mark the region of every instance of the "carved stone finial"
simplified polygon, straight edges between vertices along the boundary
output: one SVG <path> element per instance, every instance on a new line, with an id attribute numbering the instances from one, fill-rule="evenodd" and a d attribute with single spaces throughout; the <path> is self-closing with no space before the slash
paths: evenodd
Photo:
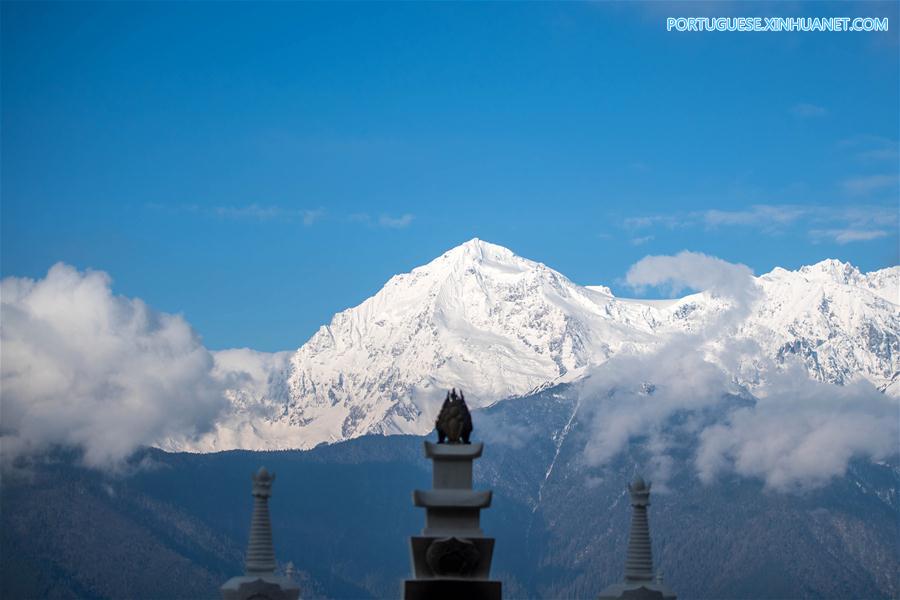
<path id="1" fill-rule="evenodd" d="M 270 473 L 265 467 L 261 467 L 252 477 L 253 483 L 252 495 L 255 496 L 267 497 L 271 496 L 271 492 L 272 484 L 275 479 L 275 473 Z"/>
<path id="2" fill-rule="evenodd" d="M 492 491 L 473 489 L 473 461 L 481 457 L 484 446 L 481 442 L 468 443 L 472 428 L 471 419 L 462 394 L 455 389 L 448 393 L 436 424 L 440 442 L 424 441 L 425 456 L 433 461 L 432 489 L 413 491 L 413 504 L 425 509 L 425 526 L 419 535 L 410 538 L 413 577 L 404 581 L 403 596 L 405 600 L 469 599 L 476 600 L 500 600 L 502 588 L 500 581 L 489 579 L 495 539 L 485 536 L 480 523 L 481 511 L 489 507 L 492 499 Z"/>
<path id="3" fill-rule="evenodd" d="M 454 388 L 447 394 L 435 424 L 438 434 L 438 443 L 470 443 L 470 436 L 473 429 L 471 417 L 462 392 Z"/>

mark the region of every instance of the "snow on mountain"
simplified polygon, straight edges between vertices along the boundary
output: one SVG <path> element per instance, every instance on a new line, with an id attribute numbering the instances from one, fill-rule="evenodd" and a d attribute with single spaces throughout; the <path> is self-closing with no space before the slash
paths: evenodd
<path id="1" fill-rule="evenodd" d="M 900 315 L 897 305 L 899 266 L 865 275 L 849 264 L 834 260 L 827 260 L 794 272 L 778 269 L 757 279 L 764 289 L 766 301 L 760 304 L 756 312 L 745 327 L 748 335 L 760 341 L 779 360 L 792 354 L 801 358 L 814 378 L 830 383 L 841 384 L 862 375 L 884 391 L 900 368 Z"/>
<path id="2" fill-rule="evenodd" d="M 241 349 L 216 354 L 217 370 L 228 388 L 233 409 L 213 432 L 196 442 L 167 443 L 165 449 L 209 451 L 233 448 L 305 448 L 373 433 L 424 433 L 431 429 L 443 390 L 461 385 L 471 406 L 482 407 L 554 382 L 572 380 L 619 351 L 644 352 L 677 331 L 695 331 L 724 307 L 722 300 L 702 293 L 671 300 L 639 300 L 616 298 L 606 286 L 581 286 L 542 264 L 518 256 L 507 249 L 474 238 L 411 272 L 392 277 L 379 292 L 359 305 L 339 313 L 296 352 L 271 355 Z M 827 260 L 792 272 L 778 268 L 756 279 L 763 296 L 738 333 L 756 340 L 769 359 L 801 358 L 813 377 L 839 385 L 861 375 L 889 394 L 897 394 L 900 355 L 899 266 L 864 275 L 850 264 Z"/>

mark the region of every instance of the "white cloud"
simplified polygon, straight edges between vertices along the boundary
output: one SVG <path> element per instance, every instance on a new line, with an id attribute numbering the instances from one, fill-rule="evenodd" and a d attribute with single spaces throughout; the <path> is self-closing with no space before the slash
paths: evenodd
<path id="1" fill-rule="evenodd" d="M 654 239 L 654 235 L 649 235 L 645 236 L 641 236 L 633 238 L 629 241 L 632 245 L 637 246 L 642 245 L 651 241 Z"/>
<path id="2" fill-rule="evenodd" d="M 882 459 L 900 446 L 900 400 L 882 394 L 865 380 L 842 387 L 813 381 L 801 364 L 777 365 L 763 354 L 755 341 L 733 335 L 743 319 L 749 313 L 759 293 L 748 267 L 698 253 L 683 252 L 675 256 L 649 256 L 631 267 L 626 278 L 631 286 L 657 285 L 705 290 L 726 300 L 726 309 L 694 333 L 674 335 L 649 354 L 618 354 L 589 374 L 581 393 L 582 417 L 589 427 L 583 458 L 589 466 L 604 466 L 638 438 L 649 455 L 643 469 L 664 486 L 674 467 L 673 452 L 687 435 L 696 449 L 692 466 L 703 483 L 711 483 L 720 475 L 730 473 L 762 480 L 769 489 L 780 491 L 814 488 L 845 472 L 852 458 Z M 750 361 L 760 378 L 750 397 L 737 383 L 735 376 Z"/>
<path id="3" fill-rule="evenodd" d="M 813 238 L 835 238 L 843 232 L 840 243 L 884 237 L 878 233 L 897 223 L 897 211 L 895 206 L 878 204 L 857 204 L 842 206 L 781 204 L 777 205 L 759 204 L 736 210 L 712 209 L 670 214 L 660 214 L 626 218 L 622 222 L 622 228 L 633 231 L 657 227 L 676 228 L 703 227 L 710 229 L 725 227 L 748 227 L 769 235 L 783 233 L 789 226 L 806 227 Z M 896 182 L 896 178 L 880 177 L 844 181 L 844 188 L 860 195 L 876 189 L 880 185 L 891 185 Z"/>
<path id="4" fill-rule="evenodd" d="M 303 225 L 310 226 L 323 217 L 325 213 L 324 209 L 320 209 L 308 210 L 301 210 L 301 218 Z"/>
<path id="5" fill-rule="evenodd" d="M 868 241 L 885 237 L 889 234 L 886 230 L 868 229 L 870 230 L 852 229 L 826 229 L 824 230 L 814 230 L 810 231 L 810 235 L 815 239 L 829 239 L 841 245 L 858 241 Z"/>
<path id="6" fill-rule="evenodd" d="M 80 272 L 70 266 L 57 263 L 42 280 L 8 277 L 0 283 L 2 302 L 2 410 L 0 426 L 4 463 L 59 445 L 82 448 L 84 463 L 99 467 L 115 465 L 130 455 L 137 447 L 180 436 L 192 436 L 209 428 L 226 404 L 222 388 L 212 375 L 213 359 L 183 317 L 153 311 L 143 301 L 112 295 L 109 276 L 101 272 Z"/>
<path id="7" fill-rule="evenodd" d="M 898 214 L 896 205 L 891 206 L 887 205 L 864 205 L 860 204 L 845 208 L 831 220 L 846 223 L 849 227 L 859 228 L 875 226 L 896 226 L 898 219 Z M 828 221 L 824 217 L 821 221 Z"/>
<path id="8" fill-rule="evenodd" d="M 663 226 L 672 229 L 692 224 L 691 217 L 684 215 L 668 215 L 658 214 L 643 216 L 626 218 L 622 223 L 625 228 L 634 230 L 647 228 L 657 226 Z"/>
<path id="9" fill-rule="evenodd" d="M 242 206 L 221 206 L 212 208 L 211 212 L 219 217 L 239 220 L 246 219 L 262 221 L 275 220 L 284 220 L 288 221 L 296 219 L 301 221 L 306 226 L 311 226 L 324 215 L 324 209 L 294 209 L 273 205 L 263 206 L 256 203 Z"/>
<path id="10" fill-rule="evenodd" d="M 796 221 L 808 213 L 808 208 L 792 205 L 754 205 L 747 209 L 735 211 L 726 211 L 714 209 L 703 211 L 699 214 L 707 226 L 714 227 L 724 225 L 762 226 L 769 229 L 779 225 L 786 225 Z"/>
<path id="11" fill-rule="evenodd" d="M 625 218 L 621 224 L 627 229 L 634 230 L 660 226 L 670 229 L 701 226 L 709 228 L 724 226 L 741 226 L 758 227 L 768 232 L 773 232 L 784 226 L 795 222 L 816 212 L 816 207 L 793 205 L 772 205 L 761 204 L 738 210 L 711 209 L 669 214 L 659 214 Z"/>
<path id="12" fill-rule="evenodd" d="M 701 481 L 710 482 L 720 473 L 731 471 L 743 476 L 762 479 L 768 488 L 782 491 L 818 487 L 845 473 L 851 459 L 861 456 L 880 461 L 898 448 L 898 406 L 896 400 L 879 392 L 870 384 L 864 381 L 838 386 L 811 381 L 800 364 L 784 371 L 772 373 L 765 385 L 756 394 L 758 398 L 754 406 L 733 410 L 725 420 L 702 431 L 695 466 Z"/>
<path id="13" fill-rule="evenodd" d="M 408 227 L 412 222 L 414 218 L 414 215 L 407 213 L 398 217 L 394 217 L 387 215 L 381 215 L 378 220 L 378 224 L 383 227 L 399 229 Z"/>
<path id="14" fill-rule="evenodd" d="M 646 286 L 669 286 L 673 293 L 677 293 L 686 288 L 707 291 L 717 296 L 737 299 L 743 308 L 747 306 L 758 297 L 759 292 L 754 280 L 752 270 L 744 264 L 734 264 L 702 253 L 683 251 L 674 256 L 647 256 L 631 266 L 626 276 L 626 281 L 632 288 L 639 289 Z"/>
<path id="15" fill-rule="evenodd" d="M 376 219 L 371 215 L 367 213 L 353 213 L 348 216 L 349 221 L 363 224 L 369 227 L 379 227 L 393 229 L 402 229 L 411 225 L 415 217 L 413 214 L 406 213 L 398 217 L 390 216 L 392 215 L 383 214 Z"/>
<path id="16" fill-rule="evenodd" d="M 882 190 L 895 187 L 900 179 L 897 174 L 880 174 L 853 178 L 842 181 L 842 186 L 845 192 L 852 195 L 867 195 Z"/>
<path id="17" fill-rule="evenodd" d="M 648 435 L 655 440 L 656 456 L 665 455 L 669 448 L 663 441 L 663 434 L 669 417 L 680 411 L 697 411 L 720 403 L 722 394 L 728 391 L 736 391 L 729 378 L 720 368 L 706 360 L 696 349 L 700 341 L 692 336 L 680 336 L 651 354 L 617 354 L 591 374 L 582 391 L 586 401 L 585 411 L 591 423 L 591 433 L 585 449 L 585 458 L 589 465 L 600 465 L 609 461 L 625 448 L 630 439 Z"/>
<path id="18" fill-rule="evenodd" d="M 196 204 L 165 205 L 157 203 L 147 203 L 146 208 L 153 210 L 159 210 L 176 214 L 192 214 L 223 219 L 261 221 L 300 221 L 305 226 L 311 226 L 325 215 L 325 210 L 321 208 L 313 209 L 292 208 L 276 205 L 261 205 L 257 203 L 238 205 L 203 206 Z"/>

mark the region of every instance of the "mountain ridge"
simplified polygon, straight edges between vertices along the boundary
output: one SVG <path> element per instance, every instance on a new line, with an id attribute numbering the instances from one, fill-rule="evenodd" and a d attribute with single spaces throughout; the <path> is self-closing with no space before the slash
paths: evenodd
<path id="1" fill-rule="evenodd" d="M 701 332 L 715 316 L 730 309 L 729 300 L 703 291 L 667 301 L 615 297 L 607 286 L 581 286 L 542 263 L 518 256 L 506 248 L 475 238 L 408 272 L 393 276 L 376 294 L 354 307 L 339 312 L 296 351 L 268 354 L 241 349 L 216 352 L 216 369 L 227 385 L 231 409 L 212 432 L 198 440 L 166 440 L 159 446 L 166 450 L 211 451 L 229 449 L 302 449 L 368 434 L 423 433 L 431 428 L 437 399 L 445 388 L 462 386 L 475 409 L 560 382 L 574 381 L 620 352 L 642 354 L 657 348 L 673 335 Z M 753 279 L 762 296 L 735 333 L 757 343 L 764 358 L 779 364 L 797 358 L 814 379 L 840 385 L 862 377 L 890 396 L 900 395 L 900 350 L 898 305 L 900 266 L 863 273 L 850 263 L 829 259 L 791 271 L 778 267 Z M 755 376 L 735 375 L 751 386 Z"/>

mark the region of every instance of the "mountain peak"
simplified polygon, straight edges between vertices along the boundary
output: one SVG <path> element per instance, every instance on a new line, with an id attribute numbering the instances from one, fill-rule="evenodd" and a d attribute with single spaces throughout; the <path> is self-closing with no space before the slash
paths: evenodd
<path id="1" fill-rule="evenodd" d="M 592 368 L 623 352 L 629 355 L 651 352 L 672 335 L 700 331 L 722 306 L 698 298 L 659 302 L 616 299 L 607 287 L 581 287 L 546 265 L 519 256 L 506 248 L 474 237 L 407 273 L 395 275 L 377 293 L 360 304 L 339 313 L 296 352 L 263 363 L 259 357 L 245 353 L 216 357 L 224 372 L 237 372 L 241 362 L 252 362 L 229 392 L 234 411 L 212 436 L 199 443 L 204 449 L 307 447 L 373 433 L 426 433 L 433 425 L 441 396 L 450 387 L 463 387 L 473 410 L 554 383 L 577 380 Z M 762 354 L 746 367 L 752 378 L 743 380 L 743 361 L 734 376 L 751 386 L 755 380 L 752 365 L 797 358 L 821 381 L 839 384 L 861 376 L 886 391 L 896 372 L 893 332 L 898 328 L 896 312 L 899 268 L 862 276 L 854 265 L 831 259 L 790 272 L 779 268 L 760 278 L 762 293 L 759 308 L 746 318 L 738 333 L 758 342 Z M 884 303 L 863 290 L 886 299 Z"/>
<path id="2" fill-rule="evenodd" d="M 512 251 L 505 247 L 485 241 L 475 237 L 459 245 L 444 253 L 444 256 L 452 256 L 450 257 L 462 256 L 479 259 L 489 258 L 492 259 L 508 259 L 518 257 Z"/>
<path id="3" fill-rule="evenodd" d="M 812 265 L 802 267 L 799 272 L 811 279 L 828 279 L 838 283 L 847 284 L 858 282 L 861 277 L 860 271 L 853 265 L 848 262 L 844 262 L 837 259 L 826 259 Z"/>
<path id="4" fill-rule="evenodd" d="M 522 257 L 505 247 L 476 238 L 473 238 L 447 251 L 426 265 L 413 270 L 413 274 L 428 274 L 442 278 L 458 279 L 468 273 L 477 272 L 492 279 L 503 274 L 520 273 L 533 270 L 543 265 Z"/>

